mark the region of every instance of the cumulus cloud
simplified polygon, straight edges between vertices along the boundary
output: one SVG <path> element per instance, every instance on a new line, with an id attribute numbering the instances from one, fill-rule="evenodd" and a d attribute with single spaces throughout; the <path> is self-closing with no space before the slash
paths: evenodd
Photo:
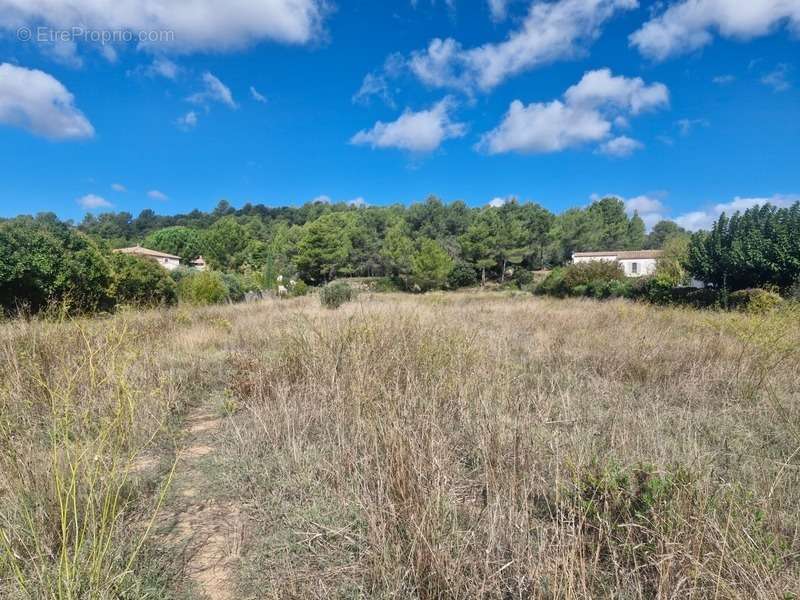
<path id="1" fill-rule="evenodd" d="M 641 142 L 623 135 L 612 139 L 600 145 L 597 152 L 614 157 L 626 157 L 645 147 Z"/>
<path id="2" fill-rule="evenodd" d="M 110 208 L 114 205 L 105 199 L 95 194 L 88 194 L 78 199 L 77 198 L 77 203 L 83 208 L 87 210 L 96 210 L 104 208 Z"/>
<path id="3" fill-rule="evenodd" d="M 461 137 L 466 134 L 466 125 L 452 120 L 449 114 L 453 107 L 452 99 L 446 97 L 429 109 L 416 112 L 406 109 L 397 120 L 387 123 L 379 121 L 370 129 L 359 131 L 350 140 L 353 145 L 369 145 L 375 148 L 394 148 L 419 153 L 430 152 L 438 148 L 445 139 Z"/>
<path id="4" fill-rule="evenodd" d="M 168 200 L 168 196 L 164 193 L 158 190 L 150 190 L 147 194 L 148 198 L 159 201 L 164 201 Z"/>
<path id="5" fill-rule="evenodd" d="M 37 135 L 53 139 L 72 139 L 93 137 L 95 132 L 93 126 L 80 110 L 76 108 L 73 95 L 56 79 L 43 71 L 28 69 L 3 62 L 0 66 L 0 124 L 23 128 Z"/>
<path id="6" fill-rule="evenodd" d="M 255 87 L 250 85 L 250 89 L 251 97 L 258 102 L 263 103 L 267 103 L 267 99 L 264 95 L 257 91 Z"/>
<path id="7" fill-rule="evenodd" d="M 205 72 L 202 77 L 204 85 L 204 89 L 188 97 L 187 100 L 195 104 L 206 106 L 213 102 L 221 103 L 235 109 L 237 105 L 233 97 L 231 90 L 215 76 L 209 72 Z"/>
<path id="8" fill-rule="evenodd" d="M 669 6 L 664 12 L 650 20 L 630 36 L 630 42 L 642 55 L 655 60 L 664 60 L 672 56 L 696 50 L 712 43 L 715 32 L 723 37 L 741 40 L 747 40 L 766 35 L 774 31 L 784 23 L 796 33 L 800 31 L 800 0 L 682 0 Z"/>
<path id="9" fill-rule="evenodd" d="M 705 210 L 689 212 L 678 216 L 675 220 L 680 226 L 692 231 L 703 229 L 709 229 L 723 212 L 729 216 L 736 212 L 741 212 L 753 207 L 763 205 L 768 203 L 780 207 L 787 207 L 800 200 L 800 195 L 787 195 L 777 194 L 770 197 L 736 197 L 730 202 L 717 204 Z"/>
<path id="10" fill-rule="evenodd" d="M 627 124 L 627 119 L 620 120 L 622 113 L 634 115 L 666 106 L 670 100 L 667 87 L 660 83 L 648 85 L 639 78 L 628 78 L 615 76 L 607 69 L 587 72 L 578 84 L 572 86 L 564 93 L 564 100 L 556 100 L 546 103 L 533 103 L 526 106 L 518 99 L 512 102 L 503 120 L 498 127 L 484 135 L 478 147 L 492 154 L 514 151 L 532 153 L 556 152 L 587 143 L 605 141 L 611 133 L 614 125 Z M 600 151 L 622 156 L 641 147 L 640 143 L 626 136 L 620 136 L 601 146 Z"/>
<path id="11" fill-rule="evenodd" d="M 155 41 L 148 38 L 138 43 L 141 47 L 156 52 L 232 51 L 266 40 L 294 44 L 305 44 L 320 38 L 328 3 L 324 0 L 230 0 L 222 6 L 215 0 L 174 0 L 167 2 L 143 2 L 139 0 L 116 0 L 112 6 L 108 1 L 91 0 L 0 0 L 0 26 L 12 30 L 24 25 L 28 26 L 45 25 L 64 30 L 79 26 L 85 30 L 100 31 L 161 32 L 172 32 L 172 35 L 155 36 Z"/>
<path id="12" fill-rule="evenodd" d="M 492 154 L 514 151 L 533 153 L 546 153 L 559 151 L 588 142 L 599 141 L 608 136 L 612 125 L 600 115 L 597 111 L 571 107 L 557 100 L 547 103 L 533 103 L 527 106 L 515 99 L 511 104 L 501 124 L 495 129 L 484 135 L 479 146 Z"/>
<path id="13" fill-rule="evenodd" d="M 110 186 L 112 190 L 118 192 L 126 192 L 127 190 L 126 186 L 120 183 L 114 183 Z"/>
<path id="14" fill-rule="evenodd" d="M 368 204 L 364 198 L 360 196 L 352 199 L 346 200 L 334 201 L 331 196 L 323 194 L 317 196 L 310 201 L 311 204 L 321 204 L 330 205 L 336 203 L 344 203 L 350 206 L 359 208 L 368 206 Z"/>
<path id="15" fill-rule="evenodd" d="M 586 45 L 598 36 L 604 23 L 619 11 L 638 7 L 638 0 L 559 0 L 554 2 L 533 2 L 521 28 L 510 33 L 503 42 L 486 44 L 472 48 L 465 48 L 453 38 L 434 38 L 425 50 L 413 52 L 409 60 L 409 68 L 425 84 L 432 87 L 443 87 L 457 89 L 470 93 L 477 89 L 489 91 L 511 76 L 562 59 L 578 56 Z"/>
<path id="16" fill-rule="evenodd" d="M 572 86 L 566 91 L 565 96 L 567 103 L 573 106 L 595 107 L 604 106 L 609 106 L 625 110 L 634 115 L 664 106 L 669 103 L 669 93 L 667 88 L 664 84 L 658 83 L 648 85 L 640 78 L 627 78 L 623 76 L 614 76 L 609 68 L 592 71 L 585 73 L 580 82 Z"/>

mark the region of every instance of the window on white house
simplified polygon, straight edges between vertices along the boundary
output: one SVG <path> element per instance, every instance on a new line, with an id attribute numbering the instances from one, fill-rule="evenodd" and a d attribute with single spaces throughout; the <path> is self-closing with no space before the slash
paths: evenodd
<path id="1" fill-rule="evenodd" d="M 631 271 L 633 274 L 637 274 L 638 272 L 638 263 L 635 262 L 631 264 Z"/>

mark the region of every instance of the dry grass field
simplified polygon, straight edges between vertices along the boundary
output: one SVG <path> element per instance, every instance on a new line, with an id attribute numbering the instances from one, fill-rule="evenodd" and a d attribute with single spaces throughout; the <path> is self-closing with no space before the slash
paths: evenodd
<path id="1" fill-rule="evenodd" d="M 0 598 L 70 599 L 305 598 L 542 599 L 797 598 L 800 580 L 800 317 L 793 307 L 763 317 L 654 307 L 622 301 L 554 300 L 500 294 L 454 293 L 417 296 L 367 293 L 336 311 L 321 309 L 316 297 L 225 307 L 124 313 L 98 320 L 11 322 L 0 325 Z"/>

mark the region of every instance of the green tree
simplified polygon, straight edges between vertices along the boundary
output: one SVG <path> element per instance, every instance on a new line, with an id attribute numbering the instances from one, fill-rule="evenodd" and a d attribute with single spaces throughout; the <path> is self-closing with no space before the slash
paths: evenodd
<path id="1" fill-rule="evenodd" d="M 644 221 L 641 218 L 636 210 L 628 223 L 627 239 L 625 245 L 625 249 L 630 250 L 640 250 L 644 247 L 646 240 L 646 229 Z"/>
<path id="2" fill-rule="evenodd" d="M 399 220 L 387 230 L 380 253 L 386 273 L 393 278 L 401 278 L 410 274 L 412 267 L 412 260 L 415 250 L 413 241 L 407 234 L 407 226 L 404 221 Z"/>
<path id="3" fill-rule="evenodd" d="M 736 212 L 730 219 L 723 213 L 708 232 L 702 231 L 693 235 L 689 246 L 688 269 L 695 278 L 731 291 L 768 285 L 789 288 L 800 276 L 800 202 L 790 207 L 778 208 L 768 204 L 749 209 L 743 213 Z"/>
<path id="4" fill-rule="evenodd" d="M 205 258 L 212 268 L 220 270 L 232 270 L 238 268 L 245 259 L 243 253 L 251 239 L 246 229 L 237 221 L 236 217 L 230 215 L 221 218 L 214 223 L 209 229 L 205 231 L 202 239 L 203 253 Z"/>
<path id="5" fill-rule="evenodd" d="M 111 269 L 107 259 L 91 240 L 63 224 L 48 218 L 38 219 L 22 217 L 0 223 L 0 306 L 7 311 L 23 308 L 36 312 L 51 302 L 64 303 L 71 310 L 81 312 L 110 309 L 113 305 L 113 300 L 109 293 L 111 278 Z"/>
<path id="6" fill-rule="evenodd" d="M 189 264 L 201 255 L 203 243 L 200 235 L 196 230 L 182 226 L 174 226 L 155 231 L 148 235 L 142 244 L 147 248 L 175 255 L 181 257 L 182 264 Z"/>
<path id="7" fill-rule="evenodd" d="M 306 281 L 317 282 L 330 281 L 336 276 L 337 272 L 344 267 L 352 249 L 350 231 L 352 224 L 349 219 L 340 213 L 330 212 L 304 226 L 301 238 L 299 242 L 297 255 L 294 260 L 301 278 Z"/>
<path id="8" fill-rule="evenodd" d="M 647 237 L 645 247 L 648 249 L 660 249 L 664 247 L 667 241 L 674 237 L 681 236 L 688 238 L 689 236 L 688 232 L 672 221 L 666 220 L 662 220 L 657 223 Z"/>
<path id="9" fill-rule="evenodd" d="M 174 281 L 164 269 L 153 261 L 125 254 L 114 254 L 111 259 L 111 264 L 113 271 L 113 280 L 110 291 L 117 304 L 125 304 L 143 307 L 149 307 L 163 305 L 173 305 L 177 300 L 177 288 Z"/>
<path id="10" fill-rule="evenodd" d="M 412 259 L 412 273 L 415 283 L 423 290 L 443 288 L 454 265 L 453 260 L 442 246 L 434 240 L 423 238 L 419 243 L 419 249 Z"/>
<path id="11" fill-rule="evenodd" d="M 499 220 L 494 216 L 483 216 L 488 213 L 482 213 L 459 239 L 463 257 L 481 273 L 481 286 L 486 284 L 486 270 L 494 268 L 497 263 L 496 259 L 498 250 Z"/>

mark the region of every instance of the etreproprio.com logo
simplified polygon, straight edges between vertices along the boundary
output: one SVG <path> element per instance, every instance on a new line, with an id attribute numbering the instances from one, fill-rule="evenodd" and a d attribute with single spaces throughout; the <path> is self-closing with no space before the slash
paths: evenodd
<path id="1" fill-rule="evenodd" d="M 112 44 L 136 42 L 142 43 L 159 42 L 172 42 L 176 38 L 173 30 L 143 30 L 139 31 L 125 30 L 109 30 L 91 29 L 80 27 L 74 27 L 67 29 L 59 29 L 47 27 L 30 27 L 24 26 L 17 29 L 17 39 L 22 42 L 50 43 L 65 42 L 84 42 L 100 44 Z"/>

